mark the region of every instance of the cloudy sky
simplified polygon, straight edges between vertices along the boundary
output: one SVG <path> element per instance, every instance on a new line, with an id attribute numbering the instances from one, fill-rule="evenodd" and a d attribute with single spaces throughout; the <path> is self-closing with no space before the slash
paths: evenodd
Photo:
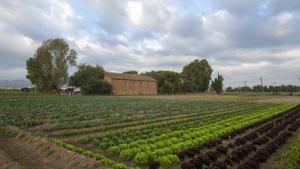
<path id="1" fill-rule="evenodd" d="M 152 70 L 172 70 L 180 72 L 184 65 L 196 59 L 207 59 L 214 70 L 214 77 L 218 71 L 225 76 L 225 86 L 231 85 L 236 86 L 242 85 L 246 79 L 249 84 L 258 84 L 261 76 L 267 84 L 300 84 L 300 0 L 191 0 L 187 1 L 178 0 L 84 0 L 0 0 L 0 80 L 7 80 L 26 79 L 25 60 L 32 56 L 36 48 L 45 40 L 51 38 L 64 38 L 79 54 L 78 63 L 102 64 L 106 70 L 118 72 L 129 70 L 136 70 L 140 72 Z"/>

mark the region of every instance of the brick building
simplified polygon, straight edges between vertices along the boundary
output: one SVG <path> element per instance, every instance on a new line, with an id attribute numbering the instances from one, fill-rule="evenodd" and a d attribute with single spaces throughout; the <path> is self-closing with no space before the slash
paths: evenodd
<path id="1" fill-rule="evenodd" d="M 104 80 L 108 81 L 112 86 L 112 94 L 117 95 L 155 95 L 157 94 L 157 90 L 156 81 L 154 78 L 148 76 L 140 75 L 127 74 L 115 73 L 105 73 L 104 78 Z"/>

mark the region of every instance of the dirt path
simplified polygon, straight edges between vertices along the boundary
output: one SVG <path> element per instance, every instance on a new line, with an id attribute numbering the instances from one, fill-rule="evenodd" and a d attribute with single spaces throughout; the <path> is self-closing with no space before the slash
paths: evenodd
<path id="1" fill-rule="evenodd" d="M 84 157 L 76 153 L 71 152 L 48 141 L 47 139 L 35 136 L 30 133 L 25 132 L 13 126 L 9 126 L 10 129 L 12 129 L 18 133 L 18 136 L 12 138 L 10 137 L 0 136 L 0 169 L 101 169 L 107 168 L 100 166 L 99 162 L 94 159 Z"/>
<path id="2" fill-rule="evenodd" d="M 7 169 L 46 169 L 51 168 L 51 166 L 45 165 L 40 162 L 41 161 L 36 160 L 36 156 L 33 152 L 29 153 L 23 150 L 25 148 L 20 147 L 20 145 L 13 140 L 9 138 L 1 137 L 0 135 L 0 149 L 1 157 L 3 157 L 0 161 L 0 168 Z"/>
<path id="3" fill-rule="evenodd" d="M 5 152 L 2 146 L 3 145 L 2 142 L 3 141 L 0 137 L 1 144 L 0 145 L 1 146 L 0 149 L 0 168 L 3 169 L 22 169 L 22 167 L 19 163 L 19 162 L 14 159 L 10 154 L 7 154 L 7 152 Z"/>

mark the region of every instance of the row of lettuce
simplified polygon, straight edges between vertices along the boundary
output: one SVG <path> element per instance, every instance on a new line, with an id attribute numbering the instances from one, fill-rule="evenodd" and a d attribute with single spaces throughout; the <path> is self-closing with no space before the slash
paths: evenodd
<path id="1" fill-rule="evenodd" d="M 210 124 L 199 127 L 183 130 L 179 130 L 172 132 L 153 137 L 132 142 L 128 144 L 121 144 L 117 146 L 112 146 L 107 149 L 109 153 L 118 155 L 126 160 L 134 160 L 136 164 L 140 165 L 144 165 L 154 161 L 159 162 L 163 166 L 169 166 L 176 165 L 179 161 L 178 157 L 174 155 L 182 150 L 200 145 L 206 142 L 217 139 L 221 136 L 231 132 L 235 130 L 258 122 L 269 118 L 286 110 L 290 109 L 296 105 L 292 104 L 285 104 L 283 105 L 278 105 L 255 113 L 236 116 L 231 118 Z"/>
<path id="2" fill-rule="evenodd" d="M 122 163 L 121 163 L 111 160 L 108 158 L 98 153 L 97 153 L 83 149 L 84 148 L 77 147 L 71 144 L 65 143 L 65 142 L 61 140 L 57 140 L 56 139 L 55 144 L 60 146 L 64 148 L 82 155 L 90 158 L 94 158 L 99 161 L 102 165 L 113 169 L 134 169 L 136 168 L 129 167 L 126 165 Z"/>
<path id="3" fill-rule="evenodd" d="M 98 107 L 102 110 L 98 110 L 89 112 L 89 110 L 85 110 L 85 116 L 91 116 L 86 118 L 91 118 L 93 119 L 79 120 L 74 119 L 79 115 L 61 117 L 60 118 L 64 123 L 53 123 L 44 130 L 49 132 L 53 131 L 69 129 L 79 129 L 97 127 L 101 126 L 105 129 L 110 128 L 115 128 L 126 127 L 126 124 L 138 125 L 145 121 L 154 120 L 161 117 L 161 113 L 164 112 L 164 118 L 171 118 L 177 115 L 185 115 L 197 113 L 197 114 L 209 111 L 219 110 L 220 108 L 224 109 L 237 106 L 255 105 L 251 103 L 222 103 L 215 104 L 212 102 L 203 102 L 187 101 L 183 102 L 175 101 L 163 101 L 149 100 L 146 101 L 140 100 L 134 104 L 131 102 L 124 105 L 123 101 L 116 105 L 110 102 L 106 104 L 113 106 L 102 105 L 102 99 L 100 103 L 99 101 L 100 107 L 95 104 L 91 105 L 91 107 Z M 105 122 L 101 121 L 92 121 L 98 117 L 105 120 Z M 120 119 L 120 116 L 124 116 L 128 119 Z M 142 109 L 143 116 L 138 116 Z M 192 107 L 192 111 L 187 111 L 189 106 L 190 110 Z M 81 111 L 80 115 L 83 116 Z M 97 114 L 97 117 L 93 116 Z M 112 123 L 108 121 L 110 119 Z M 135 118 L 138 117 L 138 120 Z"/>
<path id="4" fill-rule="evenodd" d="M 184 116 L 180 116 L 169 121 L 156 122 L 154 123 L 140 126 L 136 126 L 133 128 L 111 132 L 105 134 L 101 132 L 101 136 L 81 137 L 81 143 L 86 143 L 91 141 L 98 147 L 102 149 L 107 149 L 108 147 L 115 146 L 120 144 L 133 142 L 139 140 L 157 136 L 164 133 L 168 133 L 173 132 L 179 130 L 183 130 L 208 124 L 213 123 L 240 115 L 247 114 L 253 114 L 257 112 L 271 107 L 275 105 L 268 105 L 262 104 L 264 105 L 258 105 L 254 106 L 246 105 L 242 107 L 232 107 L 227 109 L 223 109 L 212 111 L 208 111 L 204 113 L 198 114 L 191 114 Z"/>
<path id="5" fill-rule="evenodd" d="M 107 125 L 102 124 L 94 125 L 92 120 L 87 126 L 80 126 L 75 130 L 69 129 L 65 129 L 54 131 L 49 135 L 56 136 L 66 136 L 83 135 L 91 133 L 95 133 L 104 132 L 108 130 L 116 130 L 128 127 L 144 126 L 159 127 L 159 128 L 168 126 L 171 124 L 176 125 L 198 120 L 202 118 L 202 116 L 208 116 L 206 115 L 214 116 L 215 113 L 224 114 L 229 111 L 231 112 L 235 110 L 240 111 L 249 108 L 262 107 L 271 106 L 271 104 L 254 105 L 250 104 L 243 104 L 239 105 L 232 103 L 226 105 L 222 105 L 222 107 L 215 107 L 213 110 L 212 108 L 207 110 L 205 109 L 197 112 L 189 113 L 184 114 L 180 113 L 173 115 L 164 115 L 161 117 L 149 118 L 145 118 L 141 117 L 139 120 L 135 121 L 111 124 Z M 180 127 L 182 126 L 178 126 L 178 128 Z"/>
<path id="6" fill-rule="evenodd" d="M 300 165 L 300 132 L 298 131 L 297 135 L 292 139 L 292 143 L 291 144 L 289 147 L 288 151 L 284 153 L 280 160 L 277 162 L 273 168 L 276 169 L 299 169 Z"/>
<path id="7" fill-rule="evenodd" d="M 294 107 L 294 104 L 283 104 L 267 108 L 257 112 L 239 115 L 220 121 L 201 126 L 202 127 L 196 127 L 183 130 L 178 130 L 173 132 L 161 134 L 161 135 L 139 140 L 126 144 L 127 143 L 120 144 L 116 146 L 112 146 L 107 149 L 108 153 L 117 155 L 126 160 L 133 160 L 137 166 L 144 165 L 154 162 L 158 162 L 162 166 L 172 166 L 177 165 L 180 161 L 176 154 L 182 150 L 200 145 L 206 142 L 211 141 L 240 128 L 262 121 Z M 69 150 L 100 161 L 102 165 L 115 169 L 127 169 L 131 168 L 125 164 L 111 160 L 103 155 L 66 143 L 57 139 L 56 144 Z"/>

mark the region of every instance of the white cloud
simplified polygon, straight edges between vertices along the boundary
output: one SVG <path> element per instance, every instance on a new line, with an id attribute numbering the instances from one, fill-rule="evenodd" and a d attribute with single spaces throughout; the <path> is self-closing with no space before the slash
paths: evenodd
<path id="1" fill-rule="evenodd" d="M 134 24 L 139 25 L 141 21 L 143 18 L 143 7 L 141 3 L 139 2 L 134 1 L 130 1 L 129 0 L 128 5 L 126 10 L 131 20 Z"/>
<path id="2" fill-rule="evenodd" d="M 144 48 L 146 49 L 155 50 L 159 50 L 163 49 L 159 42 L 156 40 L 150 39 L 152 40 L 146 39 L 144 39 L 143 44 Z"/>
<path id="3" fill-rule="evenodd" d="M 280 14 L 276 16 L 277 21 L 281 24 L 279 25 L 283 25 L 289 22 L 293 17 L 293 15 L 291 13 L 287 12 L 284 12 L 280 13 Z"/>
<path id="4" fill-rule="evenodd" d="M 23 2 L 3 0 L 0 4 L 0 36 L 1 40 L 0 49 L 0 70 L 18 70 L 15 79 L 24 78 L 26 73 L 19 70 L 25 70 L 25 60 L 33 54 L 35 50 L 42 41 L 51 38 L 61 37 L 67 39 L 71 47 L 76 49 L 79 53 L 79 63 L 101 64 L 109 71 L 122 71 L 135 69 L 139 71 L 144 71 L 164 69 L 180 71 L 184 65 L 195 59 L 208 59 L 214 70 L 224 74 L 226 83 L 230 84 L 233 81 L 241 81 L 252 78 L 256 82 L 258 76 L 265 76 L 271 79 L 278 80 L 285 79 L 290 83 L 292 76 L 299 76 L 298 72 L 300 63 L 299 49 L 300 41 L 297 35 L 300 31 L 300 18 L 299 3 L 291 0 L 284 1 L 268 0 L 259 1 L 255 0 L 230 0 L 226 1 L 216 0 L 208 0 L 203 4 L 210 4 L 206 6 L 198 1 L 183 5 L 178 1 L 164 1 L 158 0 L 146 1 L 126 0 L 122 1 L 114 0 L 106 0 L 100 1 L 94 0 L 64 1 L 52 0 Z M 276 72 L 280 72 L 280 77 Z"/>

